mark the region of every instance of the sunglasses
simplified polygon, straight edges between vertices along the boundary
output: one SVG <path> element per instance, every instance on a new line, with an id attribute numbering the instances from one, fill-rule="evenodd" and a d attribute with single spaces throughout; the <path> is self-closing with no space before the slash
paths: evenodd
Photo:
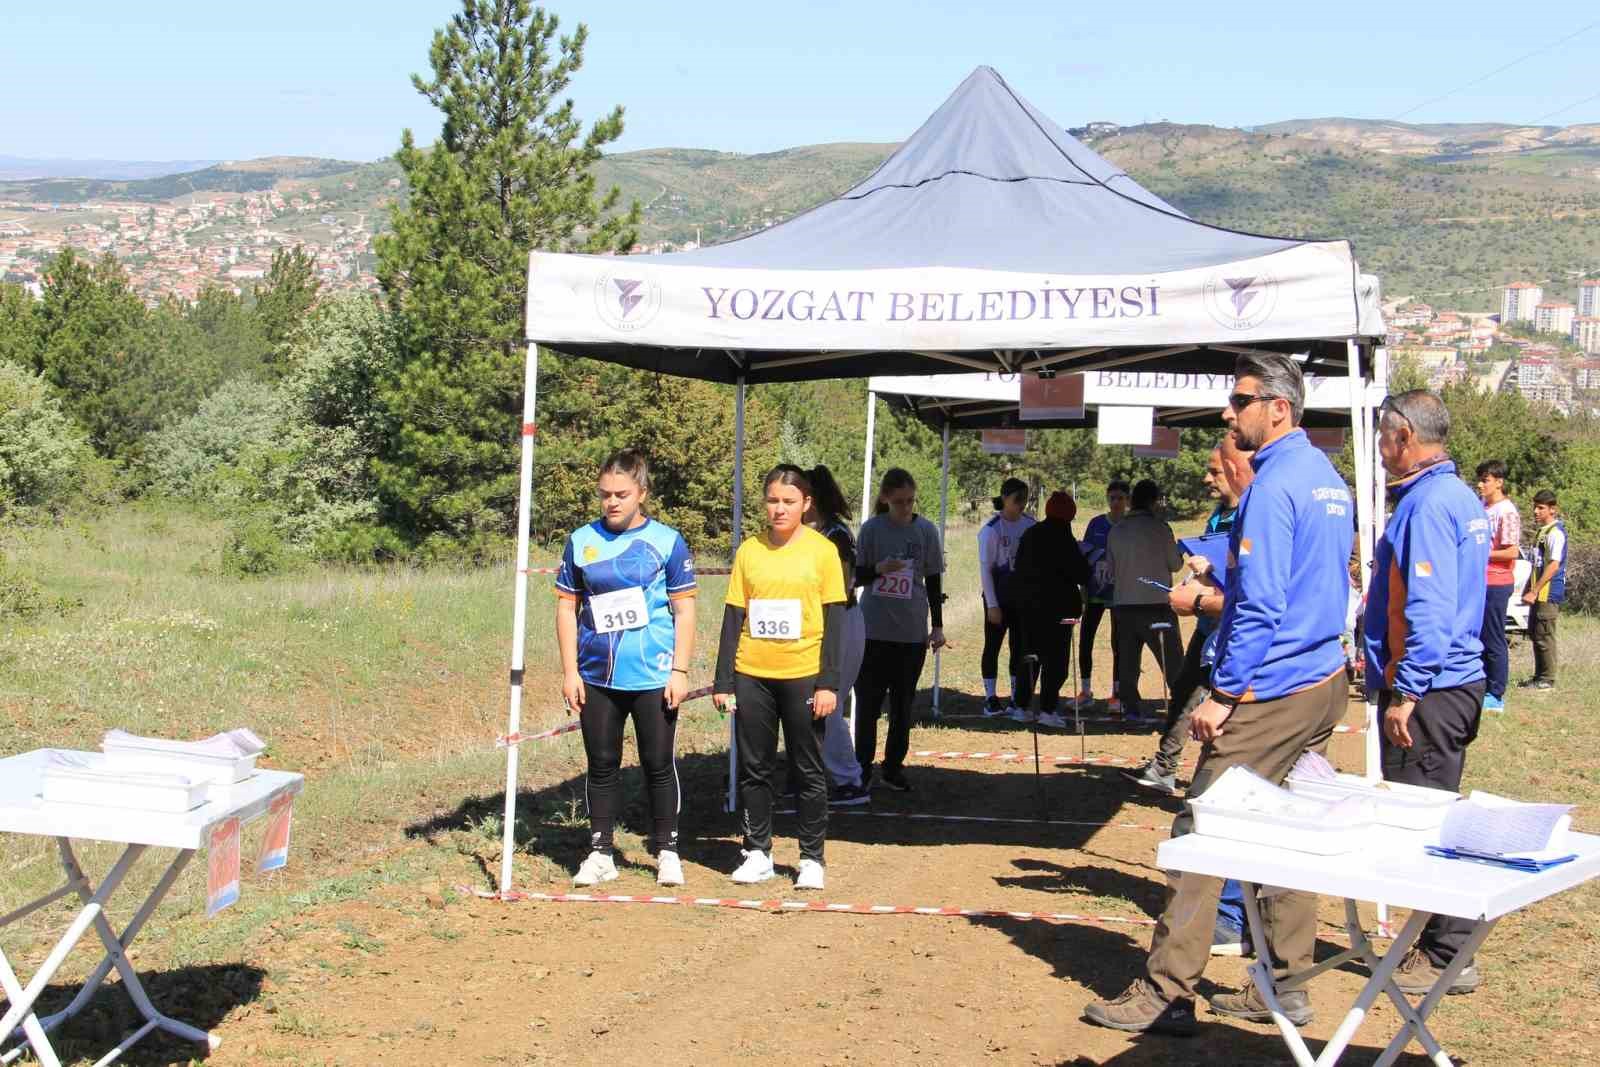
<path id="1" fill-rule="evenodd" d="M 1237 413 L 1241 413 L 1252 404 L 1259 401 L 1267 401 L 1278 398 L 1273 395 L 1262 393 L 1257 394 L 1241 393 L 1232 393 L 1228 399 L 1228 407 Z"/>

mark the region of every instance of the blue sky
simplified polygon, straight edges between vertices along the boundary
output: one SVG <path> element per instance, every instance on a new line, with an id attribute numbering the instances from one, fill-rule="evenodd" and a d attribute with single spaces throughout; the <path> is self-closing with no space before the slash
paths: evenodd
<path id="1" fill-rule="evenodd" d="M 1063 124 L 1167 120 L 1235 126 L 1332 115 L 1428 122 L 1600 123 L 1600 25 L 1562 41 L 1600 18 L 1593 2 L 1535 5 L 1348 0 L 1334 4 L 1232 2 L 1056 3 L 956 0 L 793 0 L 787 3 L 556 1 L 548 5 L 568 27 L 582 20 L 591 28 L 586 64 L 570 90 L 582 114 L 591 117 L 618 103 L 626 106 L 628 130 L 618 150 L 681 145 L 753 152 L 827 141 L 893 141 L 906 136 L 979 63 L 996 67 L 1019 92 Z M 0 25 L 0 155 L 125 159 L 240 158 L 286 153 L 368 160 L 391 152 L 406 125 L 427 141 L 437 132 L 436 112 L 410 88 L 409 73 L 426 71 L 430 34 L 460 8 L 458 0 L 278 0 L 256 5 L 160 0 L 134 4 L 87 0 L 74 5 L 8 5 Z M 1538 49 L 1540 53 L 1496 74 L 1496 69 Z"/>

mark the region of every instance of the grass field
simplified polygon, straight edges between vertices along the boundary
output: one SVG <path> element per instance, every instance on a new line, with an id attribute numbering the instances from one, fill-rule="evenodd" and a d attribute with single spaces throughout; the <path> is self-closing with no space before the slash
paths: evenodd
<path id="1" fill-rule="evenodd" d="M 504 724 L 511 599 L 509 570 L 320 570 L 250 582 L 218 575 L 221 526 L 185 511 L 132 506 L 37 534 L 7 549 L 13 562 L 83 607 L 65 616 L 0 628 L 0 754 L 47 746 L 95 748 L 106 727 L 188 737 L 248 724 L 270 742 L 270 765 L 306 773 L 287 870 L 246 880 L 240 905 L 205 921 L 203 867 L 193 864 L 139 942 L 136 958 L 159 1001 L 225 1036 L 216 1063 L 592 1062 L 565 1042 L 598 1040 L 570 995 L 542 1002 L 537 1024 L 493 1033 L 446 1025 L 443 1011 L 409 1007 L 399 995 L 424 969 L 457 975 L 459 995 L 490 974 L 530 984 L 611 936 L 595 957 L 608 965 L 631 944 L 666 946 L 651 958 L 696 960 L 699 944 L 782 921 L 794 968 L 840 986 L 805 1012 L 812 1042 L 849 1041 L 887 972 L 910 986 L 937 973 L 927 996 L 961 998 L 960 985 L 982 973 L 1025 1003 L 1049 1003 L 1053 1038 L 1017 1022 L 975 1017 L 941 1046 L 914 1012 L 873 1016 L 884 1056 L 922 1048 L 925 1062 L 1011 1061 L 1150 1063 L 1180 1062 L 1072 1023 L 1080 998 L 1136 965 L 1149 934 L 1139 929 L 1114 942 L 1074 941 L 1107 931 L 909 918 L 892 933 L 880 918 L 730 915 L 686 909 L 523 909 L 460 898 L 454 886 L 487 887 L 498 860 L 503 756 L 493 745 Z M 839 844 L 830 844 L 830 892 L 853 901 L 892 891 L 918 895 L 915 903 L 987 904 L 1143 917 L 1158 903 L 1160 876 L 1149 864 L 1158 835 L 1059 834 L 1054 829 L 858 830 L 872 820 L 837 819 Z M 1576 1055 L 1600 1036 L 1598 890 L 1592 885 L 1508 919 L 1485 950 L 1488 985 L 1477 997 L 1453 999 L 1438 1016 L 1447 1047 L 1472 1063 L 1540 1062 L 1518 1035 L 1552 1027 Z M 1574 617 L 1561 621 L 1562 689 L 1550 694 L 1512 694 L 1509 714 L 1486 721 L 1469 759 L 1468 787 L 1573 803 L 1578 826 L 1600 828 L 1599 624 Z M 566 884 L 585 846 L 582 746 L 572 736 L 523 748 L 517 882 L 550 891 Z M 704 700 L 686 711 L 679 731 L 692 892 L 721 893 L 735 835 L 718 808 L 726 727 Z M 916 767 L 922 809 L 1029 818 L 1035 812 L 1032 774 L 1001 766 Z M 972 530 L 952 530 L 946 712 L 974 711 L 980 634 Z M 1091 775 L 1046 775 L 1057 818 L 1165 822 L 1171 812 Z M 525 728 L 561 722 L 548 579 L 533 582 Z M 55 885 L 56 865 L 42 840 L 0 837 L 0 915 Z M 62 1047 L 89 1063 L 129 1028 L 130 1015 L 113 985 L 67 1031 Z M 760 1053 L 760 1041 L 713 1042 L 690 1025 L 716 1016 L 734 988 L 704 1000 L 678 989 L 668 1008 L 701 1044 L 690 1059 L 715 1063 Z M 912 748 L 1024 747 L 1029 735 L 955 719 L 919 727 Z M 25 980 L 68 912 L 53 906 L 0 933 Z M 704 578 L 694 685 L 708 682 L 724 579 Z M 1279 1052 L 1265 1029 L 1214 1024 L 1235 1063 L 1274 1062 Z M 643 858 L 644 804 L 635 770 L 626 772 L 631 801 L 618 842 L 625 857 Z M 1147 755 L 1150 736 L 1094 733 L 1090 752 Z M 190 1047 L 151 1039 L 127 1062 L 184 1063 Z M 796 1025 L 780 998 L 760 1003 L 761 1029 L 783 1035 Z M 94 960 L 82 949 L 50 990 L 57 1003 Z M 630 862 L 618 892 L 648 892 L 650 866 Z M 815 1062 L 882 1061 L 845 1043 Z M 667 995 L 641 972 L 628 1004 Z M 113 852 L 90 846 L 86 866 L 97 876 Z M 1527 645 L 1514 650 L 1513 678 L 1529 673 Z M 1048 751 L 1077 753 L 1078 739 L 1053 736 Z M 619 1041 L 634 1017 L 622 1013 L 606 1030 Z M 1361 752 L 1354 738 L 1336 752 L 1349 767 Z M 1100 653 L 1097 692 L 1105 693 L 1109 654 Z M 846 952 L 826 964 L 827 941 Z"/>

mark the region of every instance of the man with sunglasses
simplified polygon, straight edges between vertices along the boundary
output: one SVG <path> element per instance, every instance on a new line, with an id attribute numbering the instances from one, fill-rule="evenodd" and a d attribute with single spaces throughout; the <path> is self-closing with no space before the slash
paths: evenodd
<path id="1" fill-rule="evenodd" d="M 1241 764 L 1280 784 L 1305 750 L 1322 752 L 1346 709 L 1347 687 L 1340 636 L 1345 622 L 1348 559 L 1354 535 L 1352 495 L 1330 463 L 1298 427 L 1304 403 L 1304 378 L 1297 364 L 1286 355 L 1241 355 L 1235 366 L 1236 386 L 1223 415 L 1237 448 L 1250 452 L 1254 478 L 1241 497 L 1229 544 L 1229 562 L 1211 694 L 1193 713 L 1190 733 L 1204 745 L 1188 795 L 1199 796 L 1227 768 Z M 1084 1011 L 1088 1021 L 1120 1030 L 1193 1035 L 1195 987 L 1209 958 L 1222 880 L 1184 873 L 1170 877 L 1168 901 L 1152 940 L 1146 973 L 1115 1000 L 1091 1003 Z M 1276 978 L 1310 968 L 1316 932 L 1316 896 L 1292 891 L 1262 900 L 1268 954 Z M 1242 993 L 1217 995 L 1211 1002 L 1213 1012 L 1254 1021 L 1272 1020 L 1253 984 Z M 1279 992 L 1283 1012 L 1298 1026 L 1314 1018 L 1305 990 Z M 1192 831 L 1192 816 L 1186 811 L 1174 820 L 1174 837 Z"/>

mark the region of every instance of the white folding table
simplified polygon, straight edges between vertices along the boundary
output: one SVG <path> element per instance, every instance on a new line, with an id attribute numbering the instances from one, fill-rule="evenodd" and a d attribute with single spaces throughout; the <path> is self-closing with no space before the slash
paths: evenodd
<path id="1" fill-rule="evenodd" d="M 1257 887 L 1267 886 L 1344 898 L 1350 949 L 1276 983 L 1265 953 L 1249 968 L 1251 976 L 1299 1067 L 1324 1067 L 1338 1062 L 1378 995 L 1387 993 L 1405 1023 L 1375 1063 L 1380 1067 L 1394 1063 L 1413 1035 L 1438 1067 L 1450 1067 L 1451 1061 L 1424 1023 L 1502 916 L 1600 875 L 1600 835 L 1570 834 L 1575 860 L 1537 873 L 1426 855 L 1420 836 L 1404 835 L 1382 838 L 1371 850 L 1327 857 L 1192 833 L 1160 844 L 1156 862 L 1163 869 L 1238 880 L 1243 888 L 1247 917 L 1256 946 L 1267 944 L 1256 896 Z M 1364 959 L 1372 974 L 1320 1056 L 1313 1057 L 1299 1031 L 1283 1012 L 1276 993 L 1300 987 L 1315 976 L 1353 959 Z M 1476 924 L 1466 944 L 1419 1003 L 1413 1006 L 1392 980 L 1394 971 L 1434 913 L 1473 920 Z M 1364 901 L 1411 909 L 1412 915 L 1385 955 L 1379 956 L 1359 920 L 1356 903 Z"/>
<path id="2" fill-rule="evenodd" d="M 55 838 L 66 884 L 0 918 L 0 928 L 74 893 L 83 905 L 25 988 L 0 950 L 0 985 L 9 1003 L 0 1025 L 0 1047 L 16 1036 L 22 1042 L 0 1056 L 0 1063 L 12 1063 L 30 1044 L 38 1061 L 46 1067 L 60 1067 L 47 1035 L 84 1008 L 113 968 L 146 1023 L 95 1064 L 109 1064 L 155 1028 L 216 1048 L 220 1038 L 159 1013 L 151 1003 L 127 955 L 127 949 L 215 825 L 235 816 L 243 823 L 264 814 L 277 796 L 301 792 L 302 775 L 266 769 L 231 787 L 213 789 L 210 801 L 186 813 L 162 813 L 94 805 L 45 802 L 41 795 L 42 774 L 52 750 L 44 749 L 0 759 L 0 831 Z M 92 924 L 106 953 L 68 1006 L 41 1020 L 32 1007 L 67 956 Z M 177 853 L 119 937 L 103 911 L 142 853 L 151 848 L 176 849 Z M 72 838 L 122 844 L 125 848 L 97 888 L 92 885 L 78 863 L 70 842 Z"/>

